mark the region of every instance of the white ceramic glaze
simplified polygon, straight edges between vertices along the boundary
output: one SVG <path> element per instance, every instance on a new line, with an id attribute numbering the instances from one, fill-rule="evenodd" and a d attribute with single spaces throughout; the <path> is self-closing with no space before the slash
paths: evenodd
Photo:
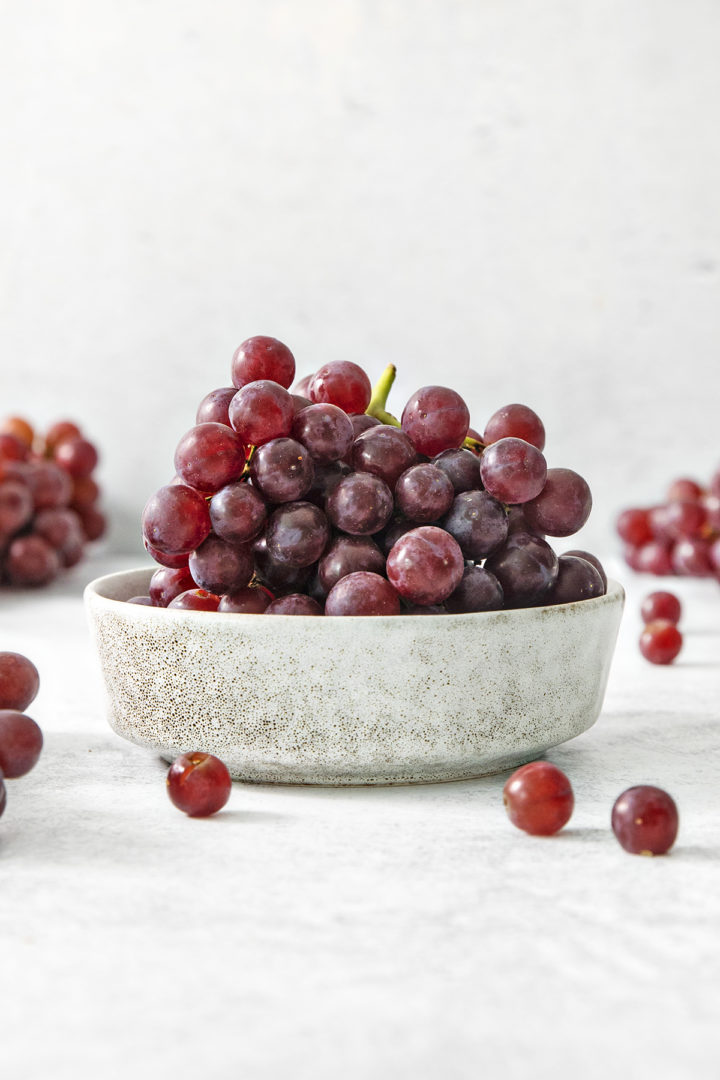
<path id="1" fill-rule="evenodd" d="M 157 751 L 168 760 L 188 750 L 210 751 L 224 760 L 234 779 L 257 782 L 345 785 L 424 782 L 475 777 L 515 766 L 590 728 L 600 713 L 624 601 L 623 587 L 612 581 L 604 597 L 566 605 L 460 615 L 389 617 L 311 617 L 225 614 L 161 609 L 124 603 L 129 597 L 147 592 L 151 568 L 108 575 L 87 585 L 85 600 L 103 674 L 110 726 L 121 736 Z"/>

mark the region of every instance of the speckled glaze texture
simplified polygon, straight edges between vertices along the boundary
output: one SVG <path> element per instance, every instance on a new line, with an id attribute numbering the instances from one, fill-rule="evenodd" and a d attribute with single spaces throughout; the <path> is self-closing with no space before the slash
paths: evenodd
<path id="1" fill-rule="evenodd" d="M 606 596 L 576 604 L 451 616 L 323 618 L 209 613 L 151 608 L 121 602 L 147 590 L 151 568 L 110 575 L 90 583 L 84 596 L 104 678 L 109 724 L 122 737 L 155 750 L 168 760 L 191 749 L 212 752 L 224 760 L 234 779 L 255 782 L 343 785 L 427 782 L 475 777 L 518 765 L 590 728 L 600 713 L 624 601 L 623 588 L 612 581 Z"/>

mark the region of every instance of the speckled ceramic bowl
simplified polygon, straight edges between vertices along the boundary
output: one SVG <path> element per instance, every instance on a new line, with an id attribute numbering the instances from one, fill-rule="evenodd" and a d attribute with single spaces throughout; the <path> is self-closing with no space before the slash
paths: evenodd
<path id="1" fill-rule="evenodd" d="M 234 779 L 257 782 L 345 785 L 424 782 L 475 777 L 515 766 L 590 728 L 600 712 L 624 601 L 623 588 L 612 581 L 604 597 L 573 604 L 462 615 L 399 617 L 306 617 L 225 614 L 159 609 L 122 602 L 147 590 L 152 568 L 109 575 L 92 582 L 85 591 L 86 604 L 104 678 L 110 726 L 121 736 L 157 751 L 168 760 L 190 749 L 212 752 L 225 761 Z"/>

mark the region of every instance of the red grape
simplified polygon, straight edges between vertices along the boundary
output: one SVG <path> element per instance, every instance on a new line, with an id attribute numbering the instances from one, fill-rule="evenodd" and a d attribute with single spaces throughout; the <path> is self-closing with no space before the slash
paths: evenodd
<path id="1" fill-rule="evenodd" d="M 443 529 L 433 526 L 422 526 L 408 532 L 395 543 L 388 556 L 386 566 L 388 578 L 401 596 L 413 603 L 423 605 L 443 602 L 458 586 L 463 576 L 464 562 L 461 548 L 453 537 Z"/>
<path id="2" fill-rule="evenodd" d="M 330 463 L 345 457 L 349 452 L 354 440 L 353 426 L 349 417 L 337 406 L 328 403 L 310 404 L 296 414 L 292 424 L 292 436 L 308 449 L 316 462 Z"/>
<path id="3" fill-rule="evenodd" d="M 460 447 L 467 435 L 469 424 L 469 412 L 466 404 L 459 394 L 453 390 L 442 386 L 426 386 L 417 391 L 410 399 L 404 408 L 401 419 L 401 426 L 418 452 L 432 457 L 447 449 Z"/>
<path id="4" fill-rule="evenodd" d="M 220 595 L 248 585 L 254 573 L 254 558 L 250 545 L 231 545 L 211 533 L 196 550 L 192 552 L 189 558 L 189 571 L 193 580 L 201 590 Z"/>
<path id="5" fill-rule="evenodd" d="M 201 401 L 196 412 L 196 424 L 211 422 L 222 423 L 230 427 L 228 411 L 230 403 L 237 392 L 237 387 L 222 387 L 209 392 Z"/>
<path id="6" fill-rule="evenodd" d="M 22 654 L 4 651 L 0 653 L 0 709 L 16 710 L 22 712 L 30 705 L 37 695 L 40 683 L 38 671 L 34 664 Z"/>
<path id="7" fill-rule="evenodd" d="M 33 510 L 33 500 L 30 491 L 23 483 L 13 480 L 6 480 L 0 483 L 0 544 L 16 533 L 32 518 Z"/>
<path id="8" fill-rule="evenodd" d="M 443 451 L 433 458 L 433 464 L 444 471 L 452 483 L 456 494 L 466 491 L 482 488 L 482 482 L 480 476 L 480 458 L 470 450 L 462 448 L 454 448 Z"/>
<path id="9" fill-rule="evenodd" d="M 294 414 L 294 406 L 292 398 L 288 391 L 277 383 L 267 380 L 259 380 L 246 385 L 237 391 L 229 406 L 229 418 L 233 429 L 237 432 L 244 444 L 259 446 L 277 438 L 289 436 L 291 432 Z"/>
<path id="10" fill-rule="evenodd" d="M 232 788 L 232 783 L 228 769 L 222 761 L 211 753 L 191 752 L 182 755 L 175 760 L 168 771 L 166 784 L 169 797 L 176 807 L 192 817 L 205 817 L 215 814 L 227 804 Z"/>
<path id="11" fill-rule="evenodd" d="M 521 439 L 533 445 L 542 452 L 545 445 L 545 430 L 542 421 L 534 411 L 525 405 L 515 403 L 503 407 L 494 413 L 487 424 L 481 441 L 487 445 L 506 437 L 512 437 Z"/>
<path id="12" fill-rule="evenodd" d="M 229 543 L 240 544 L 254 539 L 261 531 L 267 518 L 267 506 L 260 492 L 245 481 L 238 481 L 222 487 L 209 501 L 209 513 L 213 528 L 216 534 Z"/>
<path id="13" fill-rule="evenodd" d="M 515 504 L 528 502 L 540 494 L 546 482 L 547 468 L 544 456 L 535 446 L 520 439 L 512 438 L 504 438 L 484 449 L 480 464 L 480 473 L 485 488 L 489 493 L 502 502 Z"/>
<path id="14" fill-rule="evenodd" d="M 713 576 L 713 569 L 710 559 L 710 543 L 706 540 L 696 538 L 692 539 L 684 538 L 676 542 L 673 546 L 670 553 L 670 560 L 673 573 L 684 576 L 708 577 Z"/>
<path id="15" fill-rule="evenodd" d="M 679 822 L 677 807 L 671 796 L 662 789 L 649 785 L 638 785 L 625 790 L 614 803 L 611 816 L 612 830 L 622 847 L 629 853 L 645 855 L 661 855 L 667 853 L 674 843 L 677 835 Z"/>
<path id="16" fill-rule="evenodd" d="M 547 761 L 534 761 L 515 771 L 503 787 L 503 801 L 510 820 L 516 827 L 532 835 L 549 836 L 558 832 L 570 819 L 574 806 L 574 795 L 569 779 L 558 767 Z"/>
<path id="17" fill-rule="evenodd" d="M 584 479 L 572 470 L 565 468 L 548 469 L 545 484 L 541 492 L 533 499 L 524 503 L 522 508 L 525 518 L 533 532 L 559 537 L 569 536 L 579 530 L 588 519 L 592 506 L 592 498 L 589 486 Z"/>
<path id="18" fill-rule="evenodd" d="M 579 549 L 573 549 L 565 552 L 565 556 L 574 556 L 583 559 L 591 564 L 597 570 L 602 582 L 604 592 L 607 591 L 608 580 L 603 565 L 597 557 L 589 552 Z"/>
<path id="19" fill-rule="evenodd" d="M 703 489 L 696 481 L 688 478 L 679 478 L 672 482 L 668 489 L 666 497 L 667 502 L 678 500 L 682 500 L 697 501 L 703 494 Z"/>
<path id="20" fill-rule="evenodd" d="M 487 558 L 484 567 L 497 577 L 503 589 L 506 607 L 518 607 L 541 603 L 557 578 L 559 561 L 549 544 L 541 538 L 527 533 L 515 533 L 510 535 L 503 546 Z"/>
<path id="21" fill-rule="evenodd" d="M 641 613 L 643 620 L 647 624 L 659 619 L 668 621 L 677 624 L 681 616 L 681 604 L 678 598 L 672 593 L 665 591 L 655 591 L 647 596 L 641 605 Z"/>
<path id="22" fill-rule="evenodd" d="M 28 453 L 28 448 L 25 443 L 14 435 L 9 433 L 0 433 L 0 458 L 7 460 L 22 461 L 26 460 Z"/>
<path id="23" fill-rule="evenodd" d="M 214 493 L 226 484 L 239 478 L 245 464 L 245 448 L 239 435 L 226 425 L 217 423 L 203 423 L 192 428 L 182 437 L 175 452 L 174 465 L 179 478 L 190 487 L 205 493 Z"/>
<path id="24" fill-rule="evenodd" d="M 351 535 L 370 535 L 379 531 L 388 523 L 393 511 L 393 500 L 391 491 L 385 482 L 378 477 L 369 473 L 357 472 L 342 478 L 327 499 L 326 510 L 330 522 L 337 528 Z"/>
<path id="25" fill-rule="evenodd" d="M 211 527 L 210 516 L 205 498 L 197 490 L 182 484 L 162 486 L 148 501 L 142 514 L 142 526 L 144 538 L 153 549 L 169 555 L 180 555 L 196 549 L 210 533 Z"/>
<path id="26" fill-rule="evenodd" d="M 320 560 L 318 566 L 318 576 L 320 587 L 327 594 L 341 578 L 351 573 L 364 571 L 383 575 L 385 571 L 385 558 L 373 539 L 367 536 L 351 536 L 339 535 L 333 540 Z"/>
<path id="27" fill-rule="evenodd" d="M 270 380 L 287 389 L 291 386 L 295 375 L 295 359 L 289 348 L 275 338 L 259 335 L 246 340 L 237 348 L 232 358 L 231 377 L 234 387 L 240 388 L 249 383 L 259 380 Z"/>
<path id="28" fill-rule="evenodd" d="M 174 569 L 166 567 L 161 567 L 152 576 L 149 587 L 149 596 L 154 606 L 165 607 L 180 593 L 196 588 L 197 584 L 190 573 L 189 569 L 185 567 Z"/>
<path id="29" fill-rule="evenodd" d="M 334 361 L 321 366 L 311 379 L 307 389 L 307 395 L 313 403 L 329 403 L 337 406 L 348 414 L 364 413 L 370 403 L 372 392 L 370 380 L 361 367 L 351 361 Z"/>
<path id="30" fill-rule="evenodd" d="M 454 537 L 466 558 L 475 561 L 479 561 L 499 548 L 505 541 L 508 534 L 508 517 L 504 506 L 486 491 L 474 490 L 459 493 L 454 499 L 448 513 L 442 521 L 442 527 Z"/>
<path id="31" fill-rule="evenodd" d="M 398 429 L 387 425 L 371 427 L 356 438 L 352 448 L 351 459 L 352 466 L 356 471 L 369 473 L 378 476 L 392 491 L 401 474 L 418 461 L 418 456 L 412 444 L 406 435 Z"/>
<path id="32" fill-rule="evenodd" d="M 225 594 L 221 598 L 218 608 L 218 612 L 224 612 L 250 614 L 259 614 L 265 612 L 273 597 L 263 586 L 248 586 Z"/>
<path id="33" fill-rule="evenodd" d="M 648 510 L 637 508 L 630 508 L 621 512 L 617 518 L 616 527 L 619 536 L 627 543 L 637 548 L 653 539 L 653 531 L 650 523 Z"/>
<path id="34" fill-rule="evenodd" d="M 220 596 L 203 589 L 199 588 L 185 591 L 174 598 L 168 605 L 168 609 L 175 609 L 212 612 L 217 611 L 220 601 Z"/>
<path id="35" fill-rule="evenodd" d="M 145 549 L 152 558 L 163 566 L 174 569 L 178 569 L 188 567 L 189 552 L 174 554 L 164 553 L 155 548 L 144 537 L 143 541 Z"/>
<path id="36" fill-rule="evenodd" d="M 61 566 L 60 556 L 42 537 L 30 534 L 16 537 L 8 547 L 5 560 L 5 572 L 11 585 L 23 587 L 37 587 L 45 585 L 52 581 L 58 574 Z"/>
<path id="37" fill-rule="evenodd" d="M 682 636 L 674 623 L 664 619 L 657 619 L 652 621 L 645 626 L 640 638 L 640 651 L 645 658 L 652 663 L 663 665 L 672 663 L 682 649 L 683 641 Z"/>
<path id="38" fill-rule="evenodd" d="M 598 571 L 591 563 L 582 558 L 570 555 L 560 555 L 558 562 L 558 573 L 555 581 L 543 599 L 544 604 L 553 605 L 578 602 L 605 594 L 605 587 Z"/>
<path id="39" fill-rule="evenodd" d="M 425 463 L 412 466 L 401 475 L 395 487 L 395 502 L 398 509 L 408 518 L 417 523 L 429 523 L 437 521 L 449 510 L 454 498 L 454 488 L 451 481 L 443 470 L 430 463 Z"/>
<path id="40" fill-rule="evenodd" d="M 70 421 L 58 421 L 51 426 L 46 433 L 45 438 L 45 444 L 48 451 L 53 452 L 56 447 L 63 441 L 69 439 L 82 438 L 80 428 L 74 423 Z"/>
<path id="41" fill-rule="evenodd" d="M 309 595 L 296 593 L 287 594 L 272 601 L 266 609 L 264 614 L 271 615 L 312 616 L 321 616 L 324 612 L 319 603 Z"/>
<path id="42" fill-rule="evenodd" d="M 254 483 L 270 502 L 283 503 L 301 499 L 308 491 L 312 483 L 315 470 L 312 457 L 303 445 L 293 439 L 279 437 L 257 448 L 251 463 L 251 475 Z"/>
<path id="43" fill-rule="evenodd" d="M 328 521 L 323 511 L 312 503 L 299 501 L 282 505 L 273 512 L 268 520 L 265 536 L 268 552 L 272 558 L 291 566 L 300 567 L 309 566 L 318 561 L 324 551 L 329 535 Z"/>
<path id="44" fill-rule="evenodd" d="M 470 565 L 465 567 L 461 581 L 445 602 L 445 606 L 448 612 L 455 614 L 500 609 L 503 605 L 503 591 L 498 579 L 488 571 L 478 565 Z"/>
<path id="45" fill-rule="evenodd" d="M 1 709 L 0 714 L 0 774 L 9 779 L 21 777 L 30 771 L 36 763 L 42 750 L 43 740 L 41 729 L 33 719 L 19 711 L 11 709 Z"/>
<path id="46" fill-rule="evenodd" d="M 83 437 L 71 439 L 65 439 L 57 445 L 53 453 L 54 460 L 73 477 L 89 477 L 98 463 L 98 454 L 94 445 Z"/>
<path id="47" fill-rule="evenodd" d="M 400 602 L 398 594 L 392 584 L 383 577 L 371 572 L 359 571 L 345 575 L 333 587 L 328 594 L 325 605 L 325 616 L 388 616 L 400 615 Z"/>
<path id="48" fill-rule="evenodd" d="M 18 417 L 8 417 L 0 425 L 0 434 L 10 434 L 28 449 L 32 448 L 35 436 L 33 428 L 24 418 Z"/>

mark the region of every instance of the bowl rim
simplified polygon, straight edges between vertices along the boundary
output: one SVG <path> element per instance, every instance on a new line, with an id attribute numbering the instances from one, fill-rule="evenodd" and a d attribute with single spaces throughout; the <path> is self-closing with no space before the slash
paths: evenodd
<path id="1" fill-rule="evenodd" d="M 211 612 L 176 608 L 172 609 L 147 605 L 129 605 L 127 601 L 107 596 L 105 591 L 109 585 L 145 573 L 150 578 L 159 566 L 140 566 L 103 575 L 92 580 L 86 585 L 83 594 L 86 605 L 94 604 L 112 610 L 122 609 L 137 620 L 163 618 L 182 622 L 207 619 L 211 615 L 213 624 L 232 625 L 254 624 L 265 619 L 265 613 Z M 617 579 L 608 578 L 607 590 L 602 596 L 561 604 L 541 605 L 513 608 L 505 608 L 474 612 L 437 614 L 420 616 L 423 626 L 429 621 L 440 621 L 445 625 L 460 620 L 491 618 L 501 616 L 508 619 L 515 619 L 524 616 L 553 612 L 560 613 L 581 610 L 589 613 L 609 604 L 624 603 L 626 590 Z M 389 623 L 397 625 L 398 615 L 359 615 L 343 616 L 322 616 L 331 620 L 350 620 L 383 625 Z M 316 622 L 318 615 L 273 615 L 273 618 L 283 620 L 303 620 Z M 412 616 L 400 617 L 403 624 L 412 623 Z"/>

